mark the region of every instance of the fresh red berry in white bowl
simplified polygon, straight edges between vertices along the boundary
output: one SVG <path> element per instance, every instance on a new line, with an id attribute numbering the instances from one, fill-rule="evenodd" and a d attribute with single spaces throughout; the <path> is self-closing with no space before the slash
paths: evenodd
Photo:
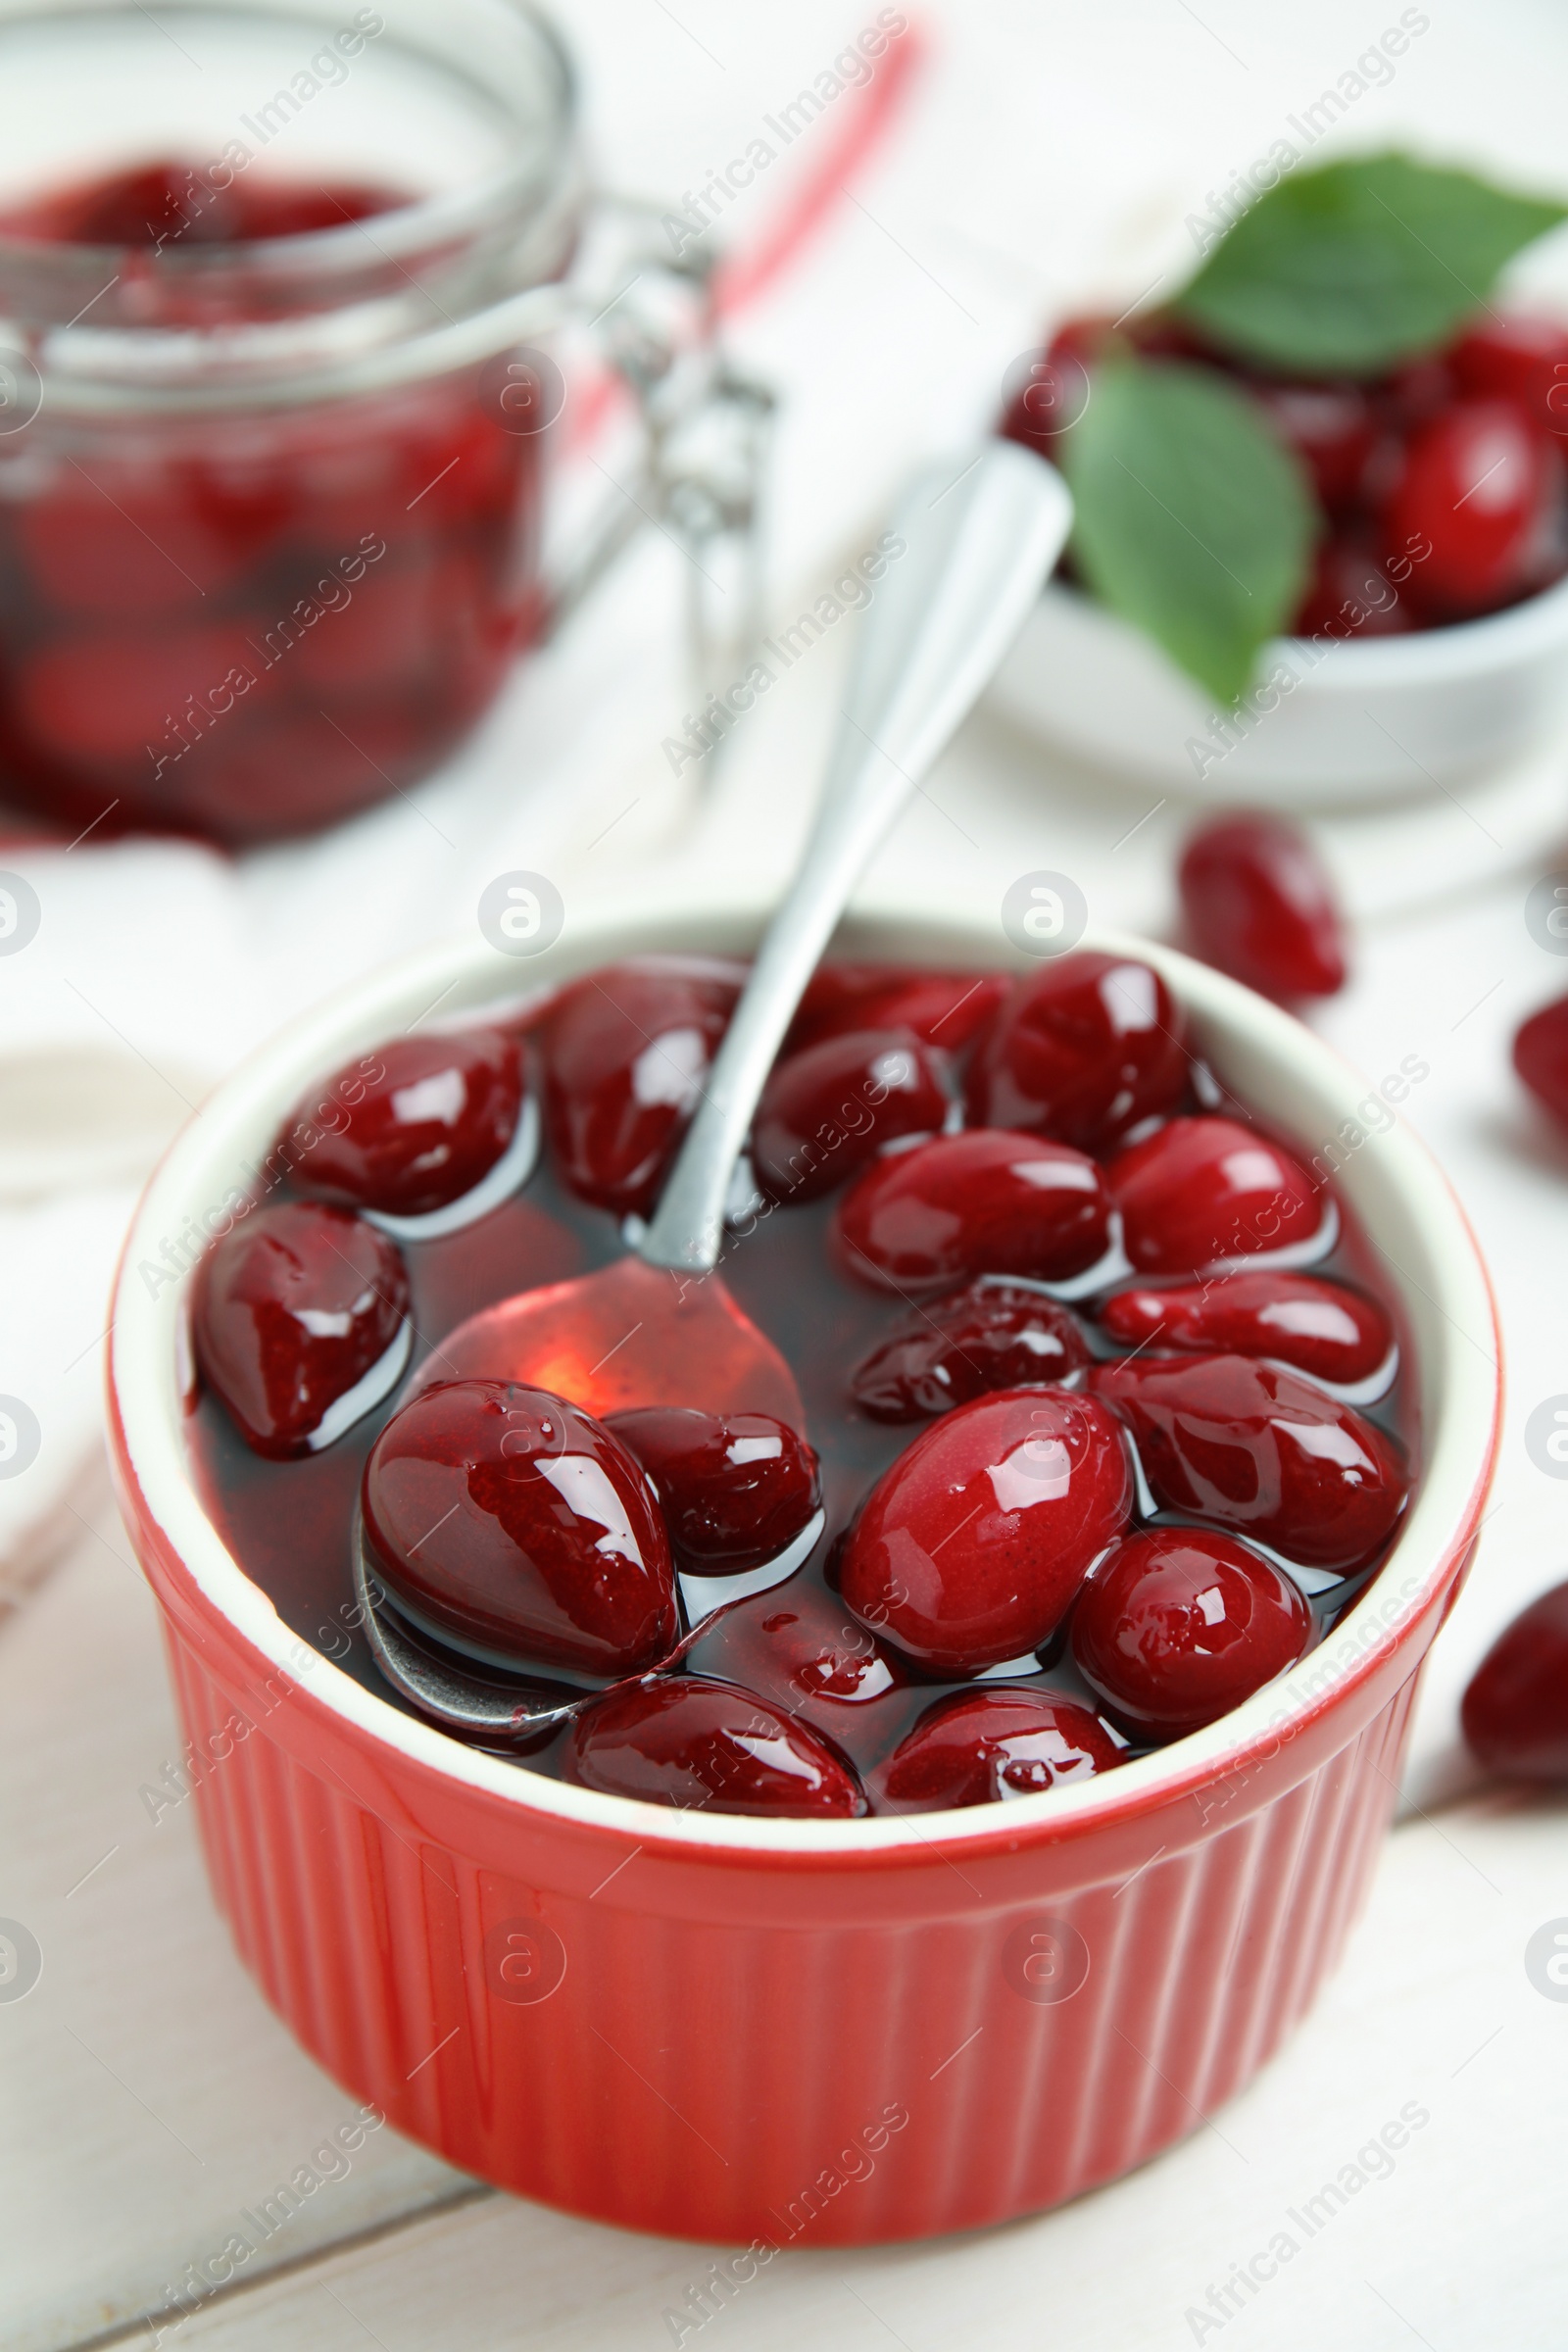
<path id="1" fill-rule="evenodd" d="M 1487 612 L 1540 585 L 1550 571 L 1561 528 L 1564 483 L 1561 464 L 1551 438 L 1508 401 L 1480 400 L 1456 404 L 1418 428 L 1409 441 L 1379 516 L 1381 552 L 1395 556 L 1414 542 L 1426 542 L 1432 551 L 1411 574 L 1410 592 L 1424 613 L 1449 618 Z"/>
<path id="2" fill-rule="evenodd" d="M 1558 433 L 1568 426 L 1568 323 L 1543 314 L 1513 313 L 1483 316 L 1456 341 L 1447 358 L 1456 385 L 1468 396 L 1503 398 L 1512 402 L 1538 425 Z"/>

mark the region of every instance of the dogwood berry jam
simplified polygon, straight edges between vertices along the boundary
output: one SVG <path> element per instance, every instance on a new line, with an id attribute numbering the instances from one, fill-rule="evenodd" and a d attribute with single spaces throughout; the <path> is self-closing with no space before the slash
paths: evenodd
<path id="1" fill-rule="evenodd" d="M 136 340 L 152 354 L 138 387 L 115 379 L 94 404 L 46 393 L 37 415 L 0 440 L 0 759 L 5 790 L 67 829 L 150 827 L 243 844 L 319 827 L 417 781 L 467 734 L 542 619 L 535 555 L 539 440 L 505 414 L 483 364 L 415 368 L 356 338 L 355 318 L 410 306 L 405 332 L 416 337 L 418 271 L 392 265 L 374 224 L 411 207 L 419 191 L 348 179 L 286 180 L 264 161 L 224 172 L 159 156 L 142 166 L 48 190 L 0 214 L 0 297 L 17 317 L 56 308 L 67 344 L 78 263 L 97 271 L 90 318 L 97 359 Z M 430 276 L 427 328 L 447 317 Z"/>
<path id="2" fill-rule="evenodd" d="M 800 1385 L 802 1427 L 767 1413 L 646 1403 L 596 1418 L 553 1388 L 442 1372 L 443 1340 L 483 1306 L 613 1261 L 668 1171 L 743 973 L 673 956 L 604 969 L 521 1015 L 493 1009 L 446 1038 L 389 1041 L 307 1093 L 264 1164 L 265 1195 L 237 1208 L 199 1269 L 189 1426 L 201 1489 L 227 1543 L 290 1626 L 384 1700 L 413 1708 L 378 1668 L 353 1577 L 361 1556 L 385 1612 L 456 1675 L 553 1691 L 551 1716 L 483 1738 L 518 1767 L 647 1803 L 776 1817 L 847 1819 L 1006 1802 L 1078 1785 L 1209 1724 L 1290 1669 L 1375 1576 L 1400 1527 L 1415 1468 L 1394 1319 L 1325 1165 L 1270 1135 L 1181 1047 L 1179 1068 L 1150 1043 L 1140 1007 L 1178 1013 L 1148 965 L 1065 956 L 1042 1030 L 1039 981 L 825 965 L 760 1106 L 753 1141 L 771 1172 L 734 1214 L 722 1273 L 734 1299 L 783 1354 Z M 920 1123 L 873 1115 L 895 1097 L 885 1055 L 907 1067 Z M 466 1184 L 481 1214 L 395 1217 Z M 544 1152 L 517 1158 L 508 1138 L 542 1101 Z M 973 1124 L 994 1084 L 1030 1126 Z M 413 1350 L 388 1387 L 364 1378 L 404 1331 Z M 1160 1104 L 1129 1131 L 1121 1099 L 1152 1083 Z M 984 1016 L 940 1043 L 950 1012 L 978 994 Z M 811 1181 L 779 1181 L 781 1137 Z M 1107 973 L 1134 1015 L 1105 1018 Z"/>

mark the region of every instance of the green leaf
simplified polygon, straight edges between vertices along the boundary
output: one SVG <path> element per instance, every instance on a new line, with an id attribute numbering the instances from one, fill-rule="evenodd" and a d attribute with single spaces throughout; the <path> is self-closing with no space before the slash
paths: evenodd
<path id="1" fill-rule="evenodd" d="M 1196 367 L 1116 360 L 1096 370 L 1088 408 L 1064 438 L 1063 467 L 1075 500 L 1073 550 L 1080 571 L 1101 601 L 1153 638 L 1177 664 L 1226 703 L 1247 688 L 1258 648 L 1288 622 L 1304 587 L 1315 521 L 1311 493 L 1298 464 L 1272 434 L 1257 406 L 1214 371 Z"/>
<path id="2" fill-rule="evenodd" d="M 1376 375 L 1402 359 L 1440 347 L 1462 321 L 1486 303 L 1501 267 L 1524 246 L 1568 217 L 1562 204 L 1511 194 L 1462 172 L 1435 169 L 1395 153 L 1344 161 L 1289 176 L 1267 192 L 1234 223 L 1173 306 L 1222 346 L 1257 363 L 1311 374 Z"/>

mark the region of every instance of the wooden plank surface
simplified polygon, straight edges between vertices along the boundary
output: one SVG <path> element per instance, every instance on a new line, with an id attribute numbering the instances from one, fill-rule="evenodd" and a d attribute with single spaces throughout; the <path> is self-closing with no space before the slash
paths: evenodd
<path id="1" fill-rule="evenodd" d="M 177 1751 L 152 1603 L 108 1514 L 25 1611 L 0 1627 L 0 1910 L 37 1936 L 43 1973 L 26 1999 L 0 2003 L 0 2343 L 10 2352 L 173 2339 L 206 2352 L 343 2352 L 376 2342 L 387 2352 L 614 2352 L 680 2342 L 766 2352 L 814 2337 L 846 2352 L 900 2343 L 916 2352 L 993 2341 L 1133 2352 L 1220 2340 L 1291 2352 L 1428 2345 L 1435 2352 L 1560 2343 L 1568 2161 L 1568 2005 L 1542 1996 L 1525 1974 L 1528 1937 L 1568 1906 L 1568 1806 L 1494 1796 L 1403 1828 L 1389 1842 L 1369 1914 L 1317 2013 L 1257 2083 L 1183 2145 L 1123 2182 L 1058 2213 L 968 2238 L 905 2249 L 782 2254 L 699 2329 L 691 2298 L 719 2253 L 600 2229 L 480 2189 L 381 2128 L 348 2155 L 331 2144 L 356 2106 L 297 2050 L 239 1969 L 207 1894 L 188 1807 L 151 1819 L 138 1793 Z M 303 2165 L 318 2184 L 229 2285 L 193 2308 L 168 2292 Z M 1309 2231 L 1299 2217 L 1348 2166 L 1366 2177 Z M 1226 2314 L 1224 2288 L 1239 2263 L 1278 2271 Z M 1408 2138 L 1395 2155 L 1372 2146 L 1403 2115 Z M 1298 2242 L 1288 2258 L 1267 2251 L 1282 2230 Z"/>
<path id="2" fill-rule="evenodd" d="M 318 2154 L 357 2105 L 301 2054 L 241 1973 L 208 1892 L 189 1805 L 154 1812 L 139 1794 L 180 1751 L 152 1600 L 107 1500 L 70 1558 L 0 1633 L 0 1913 L 30 1930 L 43 1956 L 40 1979 L 25 1999 L 0 2003 L 0 2341 L 16 2352 L 76 2341 L 161 2303 L 185 2263 L 222 2247 L 238 2217 Z M 452 2194 L 460 2178 L 383 2130 L 357 2151 L 312 2165 L 323 2181 L 256 2259 L 276 2263 Z"/>

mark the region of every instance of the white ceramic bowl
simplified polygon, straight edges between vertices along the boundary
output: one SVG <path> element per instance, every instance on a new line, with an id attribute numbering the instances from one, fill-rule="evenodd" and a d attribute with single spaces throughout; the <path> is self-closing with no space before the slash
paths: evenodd
<path id="1" fill-rule="evenodd" d="M 1266 645 L 1240 715 L 1226 714 L 1146 636 L 1073 588 L 1052 581 L 992 685 L 992 700 L 1014 720 L 1092 763 L 1201 801 L 1312 808 L 1349 801 L 1438 798 L 1446 785 L 1504 766 L 1547 738 L 1568 710 L 1568 579 L 1494 616 L 1400 636 L 1334 642 L 1285 638 Z"/>

